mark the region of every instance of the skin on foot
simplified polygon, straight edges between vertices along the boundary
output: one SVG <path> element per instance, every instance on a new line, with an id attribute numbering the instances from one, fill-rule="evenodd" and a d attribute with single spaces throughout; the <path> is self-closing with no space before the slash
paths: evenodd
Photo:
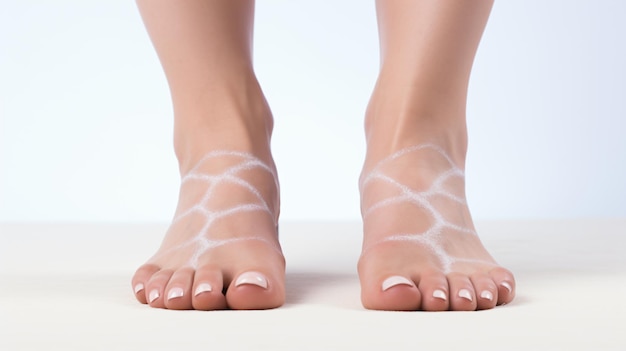
<path id="1" fill-rule="evenodd" d="M 254 1 L 172 1 L 138 0 L 137 5 L 165 73 L 172 98 L 174 121 L 174 146 L 182 177 L 179 201 L 174 219 L 158 251 L 147 263 L 138 269 L 132 280 L 133 289 L 138 300 L 153 307 L 173 309 L 262 309 L 280 306 L 284 300 L 284 261 L 277 238 L 277 223 L 279 208 L 277 177 L 269 146 L 273 122 L 270 111 L 254 72 L 252 60 Z"/>
<path id="2" fill-rule="evenodd" d="M 513 275 L 507 270 L 499 266 L 485 249 L 477 236 L 465 198 L 463 172 L 445 149 L 436 144 L 424 143 L 401 148 L 384 159 L 368 163 L 374 166 L 364 168 L 360 183 L 364 224 L 364 245 L 358 267 L 362 290 L 362 301 L 365 308 L 381 310 L 469 311 L 487 309 L 510 302 L 514 298 L 515 284 Z"/>
<path id="3" fill-rule="evenodd" d="M 264 309 L 278 307 L 284 303 L 284 276 L 285 262 L 277 239 L 278 199 L 278 184 L 275 168 L 271 159 L 267 162 L 247 152 L 227 150 L 209 151 L 198 159 L 193 167 L 183 174 L 178 205 L 174 219 L 157 253 L 138 269 L 132 279 L 132 287 L 138 301 L 156 308 L 209 310 L 226 309 Z"/>

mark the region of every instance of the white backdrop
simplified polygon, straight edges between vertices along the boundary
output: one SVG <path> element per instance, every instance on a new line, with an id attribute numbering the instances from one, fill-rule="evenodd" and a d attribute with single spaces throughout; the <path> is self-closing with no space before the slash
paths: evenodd
<path id="1" fill-rule="evenodd" d="M 171 109 L 166 82 L 133 1 L 24 0 L 5 3 L 0 14 L 0 220 L 166 221 L 171 217 L 176 202 L 178 178 L 171 142 L 172 126 Z M 477 219 L 626 216 L 626 22 L 626 2 L 615 0 L 503 0 L 496 3 L 480 48 L 472 76 L 469 107 L 470 147 L 467 173 L 469 202 Z M 282 186 L 282 220 L 358 220 L 357 179 L 364 153 L 362 117 L 378 68 L 378 45 L 373 1 L 357 0 L 327 1 L 265 1 L 257 3 L 255 54 L 257 72 L 276 118 L 273 146 Z"/>

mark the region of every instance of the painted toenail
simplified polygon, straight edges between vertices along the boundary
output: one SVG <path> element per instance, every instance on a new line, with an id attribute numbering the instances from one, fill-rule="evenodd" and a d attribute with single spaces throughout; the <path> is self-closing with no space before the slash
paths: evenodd
<path id="1" fill-rule="evenodd" d="M 160 295 L 158 290 L 157 289 L 153 289 L 155 290 L 150 291 L 149 296 L 149 302 L 151 303 L 157 299 L 158 299 Z"/>
<path id="2" fill-rule="evenodd" d="M 469 301 L 473 301 L 472 296 L 470 291 L 466 289 L 461 289 L 460 291 L 459 289 L 458 296 L 460 297 L 468 300 Z"/>
<path id="3" fill-rule="evenodd" d="M 438 289 L 433 291 L 433 297 L 436 298 L 446 301 L 447 299 L 446 293 L 442 290 L 441 290 Z"/>
<path id="4" fill-rule="evenodd" d="M 404 277 L 400 276 L 392 276 L 383 281 L 382 286 L 382 290 L 385 291 L 392 287 L 399 285 L 407 285 L 413 287 L 415 286 L 413 282 Z"/>
<path id="5" fill-rule="evenodd" d="M 184 295 L 184 292 L 182 288 L 178 287 L 171 289 L 168 294 L 168 300 L 181 297 Z"/>
<path id="6" fill-rule="evenodd" d="M 483 292 L 482 290 L 480 297 L 487 300 L 492 301 L 493 299 L 493 295 L 490 291 L 486 290 L 484 290 Z"/>
<path id="7" fill-rule="evenodd" d="M 241 274 L 237 280 L 234 286 L 238 286 L 246 284 L 256 285 L 265 289 L 269 288 L 268 287 L 268 282 L 264 275 L 258 272 L 246 272 Z"/>
<path id="8" fill-rule="evenodd" d="M 144 285 L 142 283 L 138 283 L 134 288 L 134 292 L 137 294 L 138 293 L 144 289 Z"/>
<path id="9" fill-rule="evenodd" d="M 508 293 L 512 292 L 512 286 L 507 282 L 502 282 L 501 285 L 502 286 L 505 288 L 510 292 Z"/>
<path id="10" fill-rule="evenodd" d="M 197 296 L 205 292 L 210 292 L 212 291 L 212 287 L 210 284 L 206 283 L 202 283 L 198 285 L 195 290 L 194 295 Z"/>

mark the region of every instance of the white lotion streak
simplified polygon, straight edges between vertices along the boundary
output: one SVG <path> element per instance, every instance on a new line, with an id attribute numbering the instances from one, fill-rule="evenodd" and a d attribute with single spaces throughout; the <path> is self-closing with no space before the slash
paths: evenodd
<path id="1" fill-rule="evenodd" d="M 420 144 L 402 149 L 382 160 L 363 178 L 360 186 L 362 194 L 364 188 L 373 184 L 379 185 L 382 183 L 394 190 L 395 195 L 389 196 L 378 201 L 363 209 L 363 218 L 375 215 L 377 211 L 393 206 L 415 206 L 431 218 L 430 227 L 421 232 L 409 233 L 397 233 L 372 244 L 365 249 L 364 253 L 371 247 L 386 241 L 404 241 L 413 242 L 429 249 L 440 262 L 442 270 L 446 273 L 451 272 L 453 264 L 457 262 L 478 262 L 482 264 L 493 265 L 493 263 L 486 261 L 453 257 L 446 251 L 441 243 L 444 231 L 454 231 L 471 235 L 477 235 L 473 229 L 458 225 L 447 220 L 435 203 L 435 198 L 444 198 L 454 203 L 465 205 L 466 201 L 465 197 L 446 187 L 446 182 L 456 179 L 464 180 L 464 171 L 457 166 L 450 157 L 441 147 L 431 144 Z M 399 158 L 417 152 L 429 152 L 437 154 L 443 162 L 448 164 L 448 168 L 442 172 L 434 179 L 426 190 L 416 191 L 406 184 L 385 173 L 384 169 L 386 165 L 395 161 Z"/>
<path id="2" fill-rule="evenodd" d="M 191 182 L 205 184 L 206 188 L 199 201 L 183 209 L 178 209 L 177 214 L 173 220 L 172 226 L 192 216 L 200 217 L 202 225 L 191 238 L 157 254 L 153 259 L 170 254 L 180 249 L 191 248 L 192 252 L 186 264 L 194 269 L 198 268 L 200 258 L 210 250 L 225 245 L 245 241 L 260 241 L 279 251 L 275 244 L 261 237 L 251 236 L 241 236 L 233 232 L 230 239 L 219 239 L 211 238 L 215 233 L 214 225 L 216 221 L 242 213 L 249 212 L 256 212 L 265 213 L 276 227 L 276 216 L 258 189 L 239 173 L 251 170 L 270 174 L 274 182 L 276 189 L 278 189 L 277 175 L 272 168 L 251 154 L 242 152 L 223 150 L 218 150 L 207 154 L 187 173 L 182 177 L 181 186 Z M 248 201 L 217 210 L 211 207 L 214 203 L 220 203 L 214 197 L 217 190 L 224 194 L 224 186 L 235 187 L 239 191 L 248 192 Z M 204 170 L 213 164 L 225 163 L 230 165 L 215 173 L 210 173 Z"/>

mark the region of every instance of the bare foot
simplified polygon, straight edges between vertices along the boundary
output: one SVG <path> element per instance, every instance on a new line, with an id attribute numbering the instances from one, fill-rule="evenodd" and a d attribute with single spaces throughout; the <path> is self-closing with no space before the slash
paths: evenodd
<path id="1" fill-rule="evenodd" d="M 515 283 L 512 273 L 499 266 L 485 249 L 477 236 L 465 198 L 464 189 L 464 172 L 444 147 L 429 142 L 402 147 L 381 160 L 368 160 L 361 178 L 362 210 L 364 222 L 364 247 L 358 266 L 362 289 L 362 302 L 366 308 L 382 310 L 424 310 L 429 311 L 490 309 L 497 305 L 510 302 L 514 296 Z"/>
<path id="2" fill-rule="evenodd" d="M 230 87 L 229 82 L 214 87 L 211 93 L 196 99 L 184 100 L 175 111 L 175 149 L 180 166 L 181 184 L 177 209 L 171 225 L 158 251 L 134 275 L 131 285 L 139 302 L 158 308 L 211 310 L 228 308 L 235 309 L 261 309 L 274 308 L 283 304 L 285 298 L 284 279 L 285 263 L 278 240 L 277 226 L 279 213 L 279 186 L 274 162 L 270 150 L 270 141 L 273 125 L 272 115 L 255 78 L 251 76 L 241 84 Z"/>
<path id="3" fill-rule="evenodd" d="M 277 238 L 276 228 L 277 220 L 278 185 L 274 166 L 246 152 L 216 150 L 206 154 L 182 177 L 179 204 L 173 221 L 158 252 L 136 272 L 132 282 L 137 299 L 154 307 L 173 309 L 189 309 L 210 310 L 227 308 L 240 309 L 262 309 L 280 306 L 284 300 L 284 261 Z"/>
<path id="4" fill-rule="evenodd" d="M 138 269 L 131 282 L 137 300 L 157 308 L 211 310 L 224 308 L 241 309 L 265 309 L 281 306 L 284 301 L 284 260 L 277 237 L 277 224 L 279 212 L 279 188 L 274 164 L 270 150 L 270 140 L 273 124 L 272 115 L 254 73 L 252 61 L 252 42 L 254 2 L 246 1 L 167 1 L 138 0 L 137 4 L 165 72 L 171 93 L 174 113 L 174 145 L 182 178 L 176 214 L 159 250 L 147 263 Z"/>

